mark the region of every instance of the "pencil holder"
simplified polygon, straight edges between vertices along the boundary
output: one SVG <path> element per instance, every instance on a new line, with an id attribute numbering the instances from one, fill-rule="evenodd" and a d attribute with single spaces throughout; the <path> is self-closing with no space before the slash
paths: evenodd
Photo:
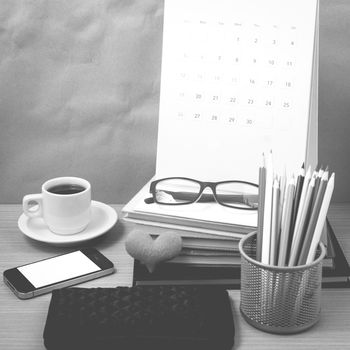
<path id="1" fill-rule="evenodd" d="M 256 232 L 252 232 L 242 239 L 239 244 L 239 248 L 241 255 L 241 296 L 240 309 L 241 313 L 247 322 L 257 328 L 271 333 L 286 334 L 297 333 L 306 330 L 315 324 L 320 319 L 321 303 L 322 261 L 325 256 L 325 246 L 320 242 L 314 262 L 308 265 L 289 267 L 268 266 L 255 260 L 256 252 Z"/>

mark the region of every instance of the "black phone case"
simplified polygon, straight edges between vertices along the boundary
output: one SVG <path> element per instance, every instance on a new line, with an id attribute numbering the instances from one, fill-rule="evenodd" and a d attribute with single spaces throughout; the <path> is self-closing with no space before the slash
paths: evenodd
<path id="1" fill-rule="evenodd" d="M 206 349 L 227 350 L 232 348 L 234 340 L 234 325 L 230 300 L 226 290 L 215 287 L 189 286 L 133 286 L 135 287 L 99 288 L 86 289 L 82 288 L 74 288 L 60 289 L 53 291 L 44 332 L 44 344 L 48 350 L 93 349 L 103 350 L 108 349 L 121 349 L 125 350 L 138 349 L 169 350 L 178 349 L 185 350 Z"/>

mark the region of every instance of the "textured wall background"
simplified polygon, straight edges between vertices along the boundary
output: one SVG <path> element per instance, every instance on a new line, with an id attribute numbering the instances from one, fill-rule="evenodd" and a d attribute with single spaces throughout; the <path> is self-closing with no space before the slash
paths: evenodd
<path id="1" fill-rule="evenodd" d="M 163 4 L 160 0 L 34 0 L 0 0 L 0 203 L 19 203 L 25 193 L 38 193 L 41 183 L 52 177 L 67 175 L 81 176 L 92 182 L 95 199 L 109 203 L 122 203 L 128 201 L 141 186 L 154 174 L 155 165 L 158 106 L 161 59 Z M 328 165 L 337 173 L 334 200 L 345 201 L 350 198 L 348 149 L 350 145 L 349 131 L 350 127 L 350 3 L 345 0 L 321 0 L 320 16 L 319 156 L 320 162 Z"/>
<path id="2" fill-rule="evenodd" d="M 336 172 L 335 191 L 333 197 L 333 201 L 350 201 L 350 185 L 349 181 L 350 173 L 350 66 L 350 2 L 346 0 L 321 0 L 320 5 L 320 61 L 319 84 L 319 163 L 328 164 L 332 170 Z"/>

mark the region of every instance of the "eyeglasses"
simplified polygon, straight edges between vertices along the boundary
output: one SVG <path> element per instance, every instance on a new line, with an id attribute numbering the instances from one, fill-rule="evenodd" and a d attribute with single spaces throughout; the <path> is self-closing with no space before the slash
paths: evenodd
<path id="1" fill-rule="evenodd" d="M 204 182 L 184 177 L 170 177 L 153 181 L 150 185 L 150 192 L 153 197 L 145 199 L 145 203 L 149 204 L 154 203 L 165 205 L 182 205 L 191 204 L 197 202 L 216 202 L 221 205 L 232 208 L 247 210 L 256 210 L 258 207 L 258 185 L 249 182 L 232 180 L 217 182 Z"/>

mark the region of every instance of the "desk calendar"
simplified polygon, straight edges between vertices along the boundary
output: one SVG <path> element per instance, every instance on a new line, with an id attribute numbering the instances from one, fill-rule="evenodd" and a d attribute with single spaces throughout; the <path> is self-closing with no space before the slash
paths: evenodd
<path id="1" fill-rule="evenodd" d="M 318 62 L 318 0 L 181 0 L 173 1 L 165 0 L 162 67 L 156 177 L 185 176 L 208 181 L 218 181 L 224 179 L 238 179 L 257 182 L 262 153 L 273 149 L 275 169 L 287 165 L 287 172 L 297 170 L 303 162 L 315 166 L 317 161 L 317 84 Z"/>
<path id="2" fill-rule="evenodd" d="M 286 0 L 165 0 L 160 103 L 156 171 L 155 178 L 182 176 L 204 181 L 243 180 L 257 183 L 262 154 L 273 151 L 275 171 L 279 173 L 295 172 L 303 164 L 315 166 L 317 161 L 317 104 L 318 44 L 318 0 Z M 149 196 L 149 183 L 123 209 L 127 220 L 141 223 L 231 236 L 236 233 L 249 232 L 257 225 L 257 212 L 230 209 L 211 203 L 195 203 L 177 208 L 155 204 L 146 204 L 143 200 Z"/>

